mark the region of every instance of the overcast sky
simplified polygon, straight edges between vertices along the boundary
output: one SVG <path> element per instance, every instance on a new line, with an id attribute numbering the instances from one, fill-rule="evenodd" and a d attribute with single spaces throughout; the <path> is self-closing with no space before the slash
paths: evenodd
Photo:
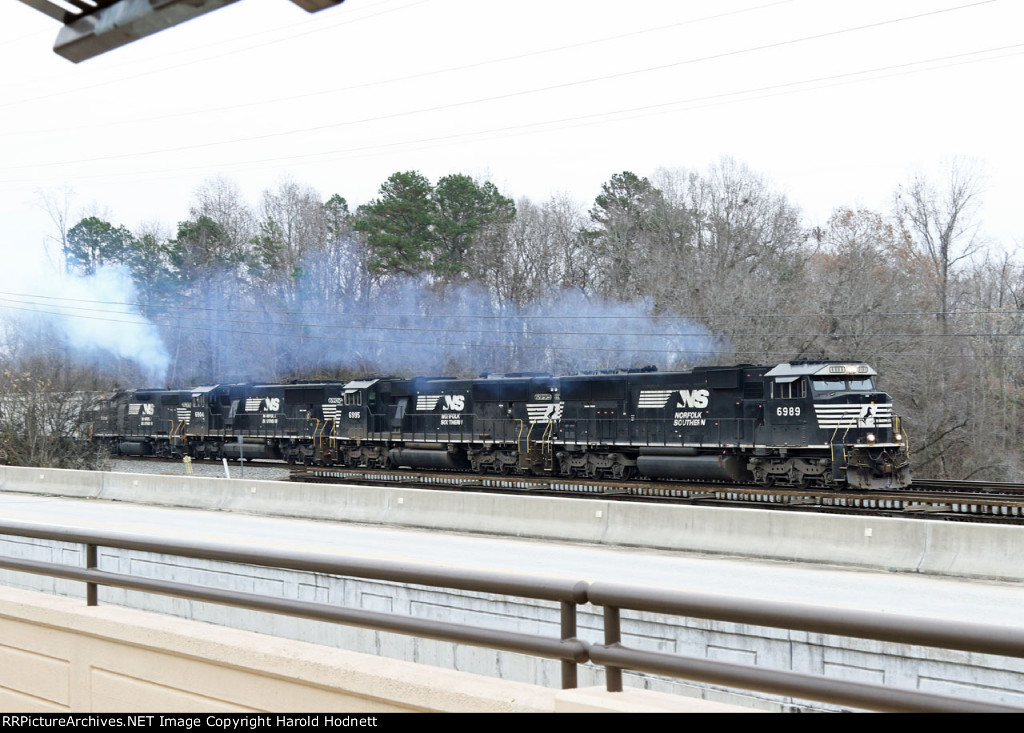
<path id="1" fill-rule="evenodd" d="M 353 205 L 369 201 L 392 172 L 417 169 L 433 180 L 455 171 L 491 179 L 507 195 L 539 201 L 562 191 L 588 205 L 611 174 L 625 170 L 648 176 L 660 167 L 702 170 L 728 155 L 766 177 L 803 210 L 809 227 L 823 222 L 834 207 L 862 205 L 887 211 L 895 187 L 920 170 L 940 181 L 942 168 L 956 155 L 980 161 L 987 176 L 982 219 L 991 237 L 1008 250 L 1024 238 L 1019 212 L 1024 170 L 1019 79 L 1024 78 L 1024 4 L 1016 0 L 864 0 L 842 2 L 819 0 L 519 0 L 499 3 L 468 0 L 352 0 L 312 16 L 286 0 L 245 0 L 76 66 L 51 51 L 60 24 L 21 3 L 4 0 L 0 13 L 0 247 L 34 257 L 42 240 L 54 231 L 39 203 L 40 192 L 73 191 L 73 216 L 96 213 L 130 228 L 158 221 L 168 232 L 187 215 L 193 191 L 204 181 L 220 175 L 236 181 L 251 204 L 285 177 L 313 186 L 326 198 L 338 192 Z"/>

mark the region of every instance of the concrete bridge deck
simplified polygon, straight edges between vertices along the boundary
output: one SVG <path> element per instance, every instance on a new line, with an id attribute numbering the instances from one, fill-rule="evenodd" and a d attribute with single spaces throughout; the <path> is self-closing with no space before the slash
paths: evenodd
<path id="1" fill-rule="evenodd" d="M 151 532 L 207 533 L 255 542 L 327 543 L 341 550 L 415 558 L 419 561 L 477 564 L 498 569 L 520 568 L 606 579 L 609 575 L 643 583 L 820 603 L 840 608 L 862 608 L 1013 625 L 1021 624 L 1018 552 L 1022 536 L 1019 528 L 836 516 L 622 504 L 608 501 L 454 494 L 420 490 L 288 485 L 284 483 L 99 474 L 6 468 L 0 480 L 4 510 L 10 515 L 47 516 L 59 522 L 144 525 Z M 993 687 L 1000 702 L 1023 705 L 1024 668 L 1014 660 L 994 662 L 974 655 L 897 650 L 878 644 L 696 622 L 670 629 L 661 619 L 643 617 L 634 621 L 632 633 L 659 647 L 691 647 L 708 657 L 772 665 L 780 663 L 846 679 L 879 681 L 963 696 Z M 551 672 L 486 655 L 370 635 L 343 635 L 342 647 L 507 674 L 515 680 L 551 684 Z M 460 601 L 414 589 L 392 595 L 389 604 L 486 621 L 515 616 L 546 624 L 534 611 L 522 606 L 494 606 L 489 598 Z M 342 586 L 315 579 L 264 578 L 256 581 L 366 607 L 381 603 L 394 588 Z M 317 641 L 327 636 L 321 627 L 229 618 L 222 611 L 171 603 L 163 609 L 143 600 L 143 607 Z M 671 690 L 774 710 L 793 709 L 795 702 L 730 696 L 720 691 L 644 679 L 649 690 Z M 135 517 L 135 513 L 155 510 L 125 502 L 225 510 L 197 515 L 176 510 Z M 69 502 L 41 498 L 40 494 L 90 497 L 101 501 Z M 274 519 L 249 514 L 309 516 L 333 522 Z M 140 602 L 112 592 L 103 602 Z M 75 593 L 71 583 L 50 585 L 52 590 Z M 107 558 L 110 563 L 140 563 L 141 558 Z M 409 527 L 439 527 L 447 531 L 415 532 Z M 271 525 L 297 525 L 278 535 Z M 544 535 L 576 541 L 544 543 Z M 170 518 L 176 516 L 186 529 L 170 527 Z M 601 684 L 598 675 L 583 684 Z"/>

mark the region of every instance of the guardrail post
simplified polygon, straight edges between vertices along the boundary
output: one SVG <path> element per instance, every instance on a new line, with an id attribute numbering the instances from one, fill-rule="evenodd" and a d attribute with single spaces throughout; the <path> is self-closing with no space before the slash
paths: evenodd
<path id="1" fill-rule="evenodd" d="M 561 606 L 561 639 L 565 641 L 576 637 L 577 631 L 576 603 L 572 601 L 562 601 Z M 562 660 L 561 667 L 562 689 L 574 689 L 578 686 L 577 665 L 574 661 Z"/>
<path id="2" fill-rule="evenodd" d="M 93 544 L 85 544 L 85 565 L 86 569 L 96 569 L 98 566 L 98 557 L 97 546 Z M 98 606 L 98 600 L 97 584 L 90 582 L 86 584 L 86 598 L 87 606 Z"/>
<path id="3" fill-rule="evenodd" d="M 604 644 L 609 647 L 620 644 L 621 640 L 620 621 L 620 611 L 619 607 L 604 606 Z M 623 692 L 622 673 L 621 668 L 606 666 L 606 691 L 611 692 Z"/>

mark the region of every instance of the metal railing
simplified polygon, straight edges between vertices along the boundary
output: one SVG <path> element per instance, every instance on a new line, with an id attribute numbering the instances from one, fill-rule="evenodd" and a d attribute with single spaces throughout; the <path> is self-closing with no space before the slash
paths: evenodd
<path id="1" fill-rule="evenodd" d="M 620 617 L 623 609 L 997 655 L 1024 659 L 1024 631 L 1011 627 L 989 626 L 842 609 L 568 579 L 455 569 L 358 558 L 341 558 L 310 552 L 270 550 L 234 544 L 151 539 L 140 535 L 8 521 L 0 523 L 0 534 L 84 545 L 84 567 L 0 556 L 0 568 L 86 583 L 86 605 L 97 605 L 99 585 L 214 603 L 537 656 L 561 661 L 563 689 L 577 687 L 577 665 L 588 662 L 605 667 L 608 691 L 621 692 L 623 669 L 873 710 L 920 712 L 1022 712 L 1021 708 L 805 674 L 645 650 L 623 644 Z M 98 546 L 207 560 L 558 602 L 561 608 L 559 638 L 228 590 L 106 571 L 98 568 Z M 577 638 L 577 607 L 587 603 L 603 608 L 604 640 L 599 645 Z"/>

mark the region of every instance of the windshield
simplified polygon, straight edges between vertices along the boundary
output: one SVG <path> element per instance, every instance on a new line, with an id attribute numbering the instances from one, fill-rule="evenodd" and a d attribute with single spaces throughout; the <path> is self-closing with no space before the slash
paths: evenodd
<path id="1" fill-rule="evenodd" d="M 873 391 L 874 387 L 872 379 L 868 377 L 861 377 L 849 379 L 830 377 L 814 377 L 811 382 L 815 393 L 828 392 L 855 391 Z"/>

